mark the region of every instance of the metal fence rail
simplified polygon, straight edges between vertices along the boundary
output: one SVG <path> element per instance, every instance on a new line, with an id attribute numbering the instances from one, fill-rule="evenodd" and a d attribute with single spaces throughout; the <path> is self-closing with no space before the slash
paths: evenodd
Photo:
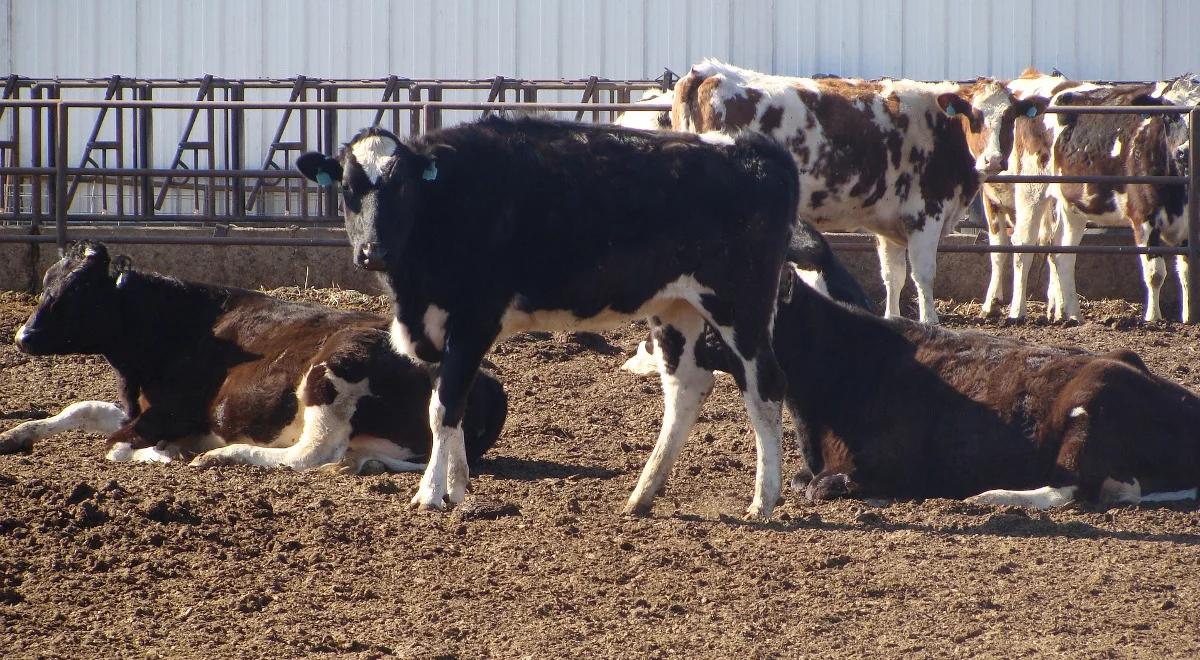
<path id="1" fill-rule="evenodd" d="M 585 90 L 585 102 L 547 103 L 536 101 L 538 86 L 528 81 L 510 84 L 499 78 L 488 87 L 500 99 L 502 90 L 534 90 L 519 101 L 462 102 L 441 100 L 353 102 L 335 100 L 271 102 L 236 100 L 173 101 L 109 98 L 101 100 L 0 98 L 0 121 L 8 110 L 15 129 L 22 111 L 29 116 L 33 149 L 32 165 L 21 165 L 12 158 L 0 161 L 0 184 L 16 179 L 17 201 L 12 211 L 0 212 L 0 219 L 28 229 L 28 233 L 0 233 L 0 242 L 55 243 L 62 248 L 69 240 L 71 227 L 81 222 L 110 222 L 135 224 L 190 223 L 219 227 L 231 224 L 265 227 L 300 225 L 339 228 L 336 192 L 312 186 L 289 166 L 250 168 L 235 160 L 232 167 L 151 167 L 145 160 L 132 167 L 71 166 L 67 160 L 72 111 L 131 111 L 148 125 L 156 111 L 186 111 L 194 114 L 224 112 L 242 120 L 247 112 L 273 110 L 306 114 L 311 111 L 323 129 L 311 146 L 304 140 L 286 147 L 292 150 L 311 148 L 332 152 L 339 114 L 357 110 L 374 111 L 377 124 L 390 113 L 395 127 L 407 112 L 410 126 L 425 130 L 439 126 L 444 112 L 459 111 L 486 114 L 505 111 L 533 111 L 598 120 L 627 111 L 661 112 L 670 108 L 663 104 L 628 104 L 628 93 L 632 88 L 649 89 L 659 81 L 639 81 L 626 88 L 620 103 L 599 102 L 600 81 L 551 81 L 546 85 Z M 1188 243 L 1186 247 L 941 245 L 940 252 L 1057 254 L 1186 255 L 1192 264 L 1200 264 L 1200 126 L 1200 108 L 1128 106 L 1050 106 L 1047 113 L 1092 114 L 1189 115 L 1191 146 L 1188 176 L 1058 176 L 996 175 L 988 178 L 988 183 L 1020 183 L 1035 182 L 1188 185 Z M 341 246 L 346 242 L 335 239 L 213 236 L 209 237 L 117 236 L 101 237 L 114 243 L 154 243 L 283 246 Z M 135 194 L 132 214 L 117 203 L 118 213 L 72 212 L 73 194 L 83 181 L 107 186 L 107 177 L 116 180 L 119 191 L 129 179 Z M 192 214 L 159 214 L 148 202 L 161 191 L 192 181 L 198 204 Z M 271 187 L 285 200 L 284 213 L 273 213 L 247 199 L 248 179 L 258 188 Z M 224 139 L 233 154 L 244 150 L 236 121 Z M 481 80 L 442 84 L 441 89 L 481 89 Z M 1188 273 L 1191 292 L 1200 291 L 1200 266 L 1193 266 Z M 21 180 L 30 180 L 30 204 L 20 204 Z M 1190 298 L 1191 319 L 1200 319 L 1200 294 Z M 871 249 L 871 245 L 835 243 L 841 249 Z M 225 200 L 224 213 L 217 212 L 216 196 Z M 52 219 L 53 237 L 41 233 Z M 0 185 L 0 196 L 11 186 Z"/>

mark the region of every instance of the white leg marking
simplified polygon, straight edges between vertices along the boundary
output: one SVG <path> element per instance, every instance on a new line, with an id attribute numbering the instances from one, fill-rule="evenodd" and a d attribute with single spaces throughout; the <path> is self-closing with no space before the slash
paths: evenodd
<path id="1" fill-rule="evenodd" d="M 1189 265 L 1187 256 L 1178 255 L 1175 260 L 1176 272 L 1180 285 L 1180 289 L 1181 293 L 1180 297 L 1182 310 L 1181 313 L 1181 319 L 1183 323 L 1191 323 L 1189 309 L 1190 293 L 1190 289 L 1188 281 L 1188 271 Z"/>
<path id="2" fill-rule="evenodd" d="M 647 375 L 658 372 L 659 367 L 659 361 L 656 354 L 651 353 L 646 349 L 647 344 L 645 340 L 639 343 L 636 354 L 630 358 L 622 365 L 621 369 L 638 375 Z"/>
<path id="3" fill-rule="evenodd" d="M 626 513 L 647 513 L 651 509 L 654 497 L 664 484 L 698 416 L 701 405 L 712 389 L 714 379 L 712 373 L 702 369 L 695 363 L 693 348 L 703 329 L 700 317 L 690 318 L 681 316 L 673 319 L 672 325 L 683 334 L 686 340 L 678 366 L 673 374 L 668 373 L 665 362 L 654 360 L 661 376 L 664 398 L 664 411 L 662 427 L 654 448 L 626 505 Z"/>
<path id="4" fill-rule="evenodd" d="M 881 273 L 886 293 L 884 318 L 895 318 L 900 316 L 899 298 L 904 282 L 906 270 L 905 251 L 903 246 L 895 244 L 882 237 L 877 237 L 877 251 L 881 264 Z"/>
<path id="5" fill-rule="evenodd" d="M 782 401 L 766 401 L 758 390 L 757 363 L 743 360 L 747 390 L 743 394 L 752 426 L 755 431 L 757 455 L 756 465 L 755 494 L 747 512 L 750 517 L 760 519 L 769 518 L 782 493 L 781 450 L 782 424 Z"/>
<path id="6" fill-rule="evenodd" d="M 1142 495 L 1140 499 L 1141 503 L 1169 502 L 1193 499 L 1197 499 L 1198 493 L 1198 488 L 1192 488 L 1178 491 L 1161 492 L 1149 493 Z"/>
<path id="7" fill-rule="evenodd" d="M 426 510 L 444 510 L 446 498 L 455 504 L 464 500 L 468 476 L 465 455 L 465 443 L 461 427 L 446 427 L 444 423 L 446 409 L 438 396 L 436 383 L 430 400 L 429 417 L 433 439 L 430 458 L 416 493 L 410 503 Z"/>
<path id="8" fill-rule="evenodd" d="M 1065 505 L 1073 501 L 1077 489 L 1076 485 L 1059 488 L 1046 486 L 1041 488 L 1030 490 L 1006 490 L 1000 489 L 992 490 L 967 498 L 967 501 L 982 504 L 1017 506 L 1040 509 L 1047 509 Z"/>
<path id="9" fill-rule="evenodd" d="M 925 227 L 909 236 L 908 255 L 911 272 L 911 278 L 917 289 L 920 322 L 931 324 L 938 324 L 938 318 L 933 290 L 933 284 L 937 268 L 937 248 L 940 238 L 944 221 L 940 218 L 936 219 L 931 218 L 926 221 Z"/>
<path id="10" fill-rule="evenodd" d="M 304 470 L 341 460 L 350 442 L 351 426 L 350 421 L 359 399 L 370 391 L 368 379 L 352 383 L 336 376 L 326 369 L 323 377 L 333 383 L 336 393 L 333 401 L 325 405 L 306 406 L 303 410 L 303 429 L 298 440 L 289 447 L 274 447 L 245 444 L 233 444 L 208 451 L 193 459 L 191 466 L 201 467 L 232 463 L 247 464 L 265 467 L 290 467 L 297 470 Z"/>
<path id="11" fill-rule="evenodd" d="M 66 431 L 73 430 L 111 435 L 121 428 L 126 418 L 125 412 L 114 404 L 102 401 L 82 401 L 70 405 L 53 417 L 25 422 L 0 434 L 0 453 L 8 453 L 32 448 L 34 441 Z"/>
<path id="12" fill-rule="evenodd" d="M 1009 255 L 1000 253 L 992 253 L 990 256 L 991 268 L 988 285 L 981 311 L 983 316 L 990 316 L 996 312 L 995 305 L 1000 304 L 1002 296 L 1002 283 L 1005 267 L 1010 257 Z M 996 246 L 1004 246 L 1010 243 L 1009 235 L 1006 230 L 1006 223 L 1003 219 L 1004 213 L 996 210 L 1001 216 L 994 221 L 999 227 L 999 232 L 989 232 L 989 244 Z M 989 228 L 994 222 L 989 219 Z"/>
<path id="13" fill-rule="evenodd" d="M 1143 277 L 1147 292 L 1147 299 L 1144 317 L 1145 322 L 1153 322 L 1161 320 L 1160 299 L 1161 286 L 1166 277 L 1166 266 L 1165 261 L 1161 256 L 1141 255 Z"/>
<path id="14" fill-rule="evenodd" d="M 1141 500 L 1141 488 L 1137 479 L 1133 479 L 1132 483 L 1126 483 L 1107 477 L 1101 486 L 1099 499 L 1102 504 L 1138 504 Z"/>

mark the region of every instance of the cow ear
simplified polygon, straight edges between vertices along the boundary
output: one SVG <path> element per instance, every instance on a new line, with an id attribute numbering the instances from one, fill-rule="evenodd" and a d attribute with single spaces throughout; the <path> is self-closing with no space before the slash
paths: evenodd
<path id="1" fill-rule="evenodd" d="M 971 104 L 959 95 L 954 93 L 947 93 L 938 96 L 937 103 L 947 117 L 954 118 L 961 115 L 967 117 L 972 132 L 978 132 L 982 126 L 982 118 L 979 112 L 974 109 Z"/>
<path id="2" fill-rule="evenodd" d="M 119 280 L 120 276 L 133 270 L 131 257 L 124 255 L 118 255 L 112 258 L 109 270 L 110 276 L 115 279 Z"/>
<path id="3" fill-rule="evenodd" d="M 343 172 L 340 162 L 319 152 L 306 152 L 297 159 L 296 164 L 297 169 L 308 179 L 322 186 L 330 186 L 342 180 Z"/>
<path id="4" fill-rule="evenodd" d="M 1031 118 L 1036 117 L 1044 113 L 1049 104 L 1049 99 L 1041 96 L 1033 96 L 1018 103 L 1016 107 L 1019 115 Z"/>
<path id="5" fill-rule="evenodd" d="M 423 181 L 430 182 L 438 181 L 446 176 L 453 161 L 453 155 L 457 152 L 454 147 L 444 144 L 436 144 L 419 157 L 422 169 L 420 176 Z"/>

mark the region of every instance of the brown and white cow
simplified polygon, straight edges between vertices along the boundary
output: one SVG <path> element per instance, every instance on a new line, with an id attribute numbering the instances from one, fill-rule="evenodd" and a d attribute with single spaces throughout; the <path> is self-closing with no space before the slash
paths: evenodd
<path id="1" fill-rule="evenodd" d="M 325 467 L 357 473 L 372 460 L 392 471 L 422 471 L 432 441 L 427 415 L 432 386 L 428 371 L 391 350 L 388 320 L 372 314 L 334 310 L 313 304 L 282 301 L 254 291 L 192 283 L 122 267 L 114 269 L 103 244 L 79 243 L 47 271 L 38 306 L 16 335 L 17 347 L 32 355 L 95 354 L 104 356 L 117 373 L 122 405 L 101 401 L 78 402 L 52 418 L 27 422 L 0 434 L 0 454 L 30 449 L 36 440 L 70 429 L 107 434 L 107 458 L 117 461 L 171 462 L 195 457 L 194 465 L 241 463 L 302 469 Z M 483 373 L 472 389 L 464 423 L 468 458 L 472 463 L 496 441 L 506 416 L 506 397 L 498 381 Z"/>
<path id="2" fill-rule="evenodd" d="M 866 229 L 879 237 L 878 248 L 886 294 L 885 317 L 899 316 L 899 297 L 905 275 L 905 251 L 917 289 L 921 321 L 936 322 L 932 285 L 936 269 L 936 248 L 948 225 L 960 217 L 979 189 L 981 178 L 1004 169 L 1011 146 L 1013 121 L 1022 114 L 1036 115 L 1046 106 L 1043 99 L 1018 100 L 998 82 L 984 78 L 968 84 L 892 80 L 822 79 L 775 76 L 743 69 L 709 59 L 697 65 L 676 86 L 671 120 L 675 129 L 701 133 L 716 131 L 732 134 L 748 129 L 765 133 L 787 145 L 799 167 L 801 180 L 800 216 L 822 230 Z M 975 157 L 968 145 L 968 136 L 984 145 Z"/>
<path id="3" fill-rule="evenodd" d="M 799 440 L 811 472 L 803 468 L 792 484 L 815 500 L 844 495 L 915 498 L 944 497 L 1045 508 L 1076 500 L 1129 503 L 1195 498 L 1200 479 L 1200 399 L 1185 388 L 1157 376 L 1130 350 L 1098 355 L 1077 349 L 1039 346 L 977 332 L 955 332 L 902 319 L 883 320 L 853 306 L 836 302 L 808 287 L 798 273 L 782 287 L 774 331 L 775 350 L 789 380 L 785 399 L 796 423 Z M 718 340 L 698 345 L 696 360 L 713 370 L 724 370 L 727 351 Z"/>
<path id="4" fill-rule="evenodd" d="M 1181 115 L 1115 114 L 1060 114 L 1054 124 L 1055 135 L 1052 148 L 1051 171 L 1058 175 L 1186 175 L 1188 153 L 1187 124 Z M 1059 245 L 1077 245 L 1088 222 L 1102 226 L 1131 226 L 1138 246 L 1182 245 L 1187 239 L 1186 219 L 1187 195 L 1184 184 L 1160 185 L 1140 184 L 1124 185 L 1055 183 L 1048 190 L 1055 197 L 1059 222 Z M 1173 105 L 1168 99 L 1157 96 L 1155 84 L 1137 84 L 1088 89 L 1072 89 L 1054 96 L 1055 105 L 1114 105 L 1147 106 Z M 1160 320 L 1159 291 L 1167 273 L 1164 258 L 1142 255 L 1143 274 L 1147 290 L 1145 321 Z M 1056 257 L 1064 318 L 1076 319 L 1080 314 L 1074 279 L 1074 254 Z M 1175 261 L 1182 294 L 1183 320 L 1188 321 L 1187 257 L 1179 256 Z"/>
<path id="5" fill-rule="evenodd" d="M 989 243 L 997 246 L 1047 244 L 1055 240 L 1054 200 L 1048 191 L 1049 183 L 1022 183 L 1014 184 L 985 182 L 981 190 L 981 198 L 988 226 Z M 1055 116 L 1043 115 L 1035 118 L 1019 117 L 1014 124 L 1013 144 L 1005 174 L 1049 175 Z M 1018 99 L 1052 99 L 1056 94 L 1073 89 L 1096 89 L 1098 85 L 1068 80 L 1057 71 L 1047 76 L 1031 68 L 1004 85 Z M 1010 318 L 1023 318 L 1026 312 L 1026 292 L 1033 254 L 1013 254 L 1011 258 L 1013 270 Z M 1010 255 L 994 252 L 991 256 L 991 273 L 982 308 L 982 315 L 990 316 L 998 312 L 997 305 L 1001 303 L 1001 285 Z M 1047 291 L 1049 316 L 1060 313 L 1058 303 L 1057 265 L 1053 257 L 1050 261 L 1051 275 Z M 978 140 L 971 140 L 972 152 L 978 154 L 985 147 Z"/>

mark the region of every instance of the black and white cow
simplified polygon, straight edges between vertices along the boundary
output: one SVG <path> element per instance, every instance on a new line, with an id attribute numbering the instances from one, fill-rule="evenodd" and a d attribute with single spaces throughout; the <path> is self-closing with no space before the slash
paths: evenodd
<path id="1" fill-rule="evenodd" d="M 27 422 L 0 434 L 0 454 L 30 449 L 36 440 L 70 429 L 107 434 L 107 458 L 117 461 L 171 462 L 195 457 L 194 466 L 239 463 L 304 470 L 323 466 L 356 473 L 372 460 L 393 471 L 421 471 L 432 440 L 426 418 L 432 388 L 428 371 L 390 350 L 387 319 L 371 314 L 334 310 L 313 304 L 282 301 L 258 292 L 188 282 L 132 270 L 122 258 L 114 269 L 105 246 L 83 241 L 47 271 L 38 306 L 14 337 L 19 349 L 32 355 L 94 354 L 104 356 L 116 372 L 121 395 L 120 405 L 102 401 L 77 402 L 52 418 Z M 497 440 L 508 407 L 502 387 L 486 373 L 476 380 L 464 417 L 467 460 L 472 463 Z"/>
<path id="2" fill-rule="evenodd" d="M 603 328 L 634 318 L 647 318 L 670 340 L 662 374 L 666 405 L 662 432 L 625 510 L 634 514 L 648 511 L 712 387 L 712 374 L 695 365 L 691 350 L 708 322 L 737 353 L 735 373 L 757 438 L 758 458 L 751 517 L 769 517 L 780 495 L 779 441 L 785 383 L 770 344 L 771 321 L 784 255 L 795 221 L 799 178 L 789 153 L 762 135 L 706 140 L 699 136 L 533 119 L 493 118 L 416 137 L 406 144 L 377 127 L 359 132 L 335 158 L 308 152 L 296 162 L 301 172 L 318 183 L 339 185 L 356 265 L 384 272 L 394 295 L 393 345 L 400 353 L 441 365 L 430 409 L 435 451 L 412 503 L 433 510 L 463 500 L 468 480 L 460 427 L 464 396 L 485 353 L 498 338 L 527 330 Z"/>

